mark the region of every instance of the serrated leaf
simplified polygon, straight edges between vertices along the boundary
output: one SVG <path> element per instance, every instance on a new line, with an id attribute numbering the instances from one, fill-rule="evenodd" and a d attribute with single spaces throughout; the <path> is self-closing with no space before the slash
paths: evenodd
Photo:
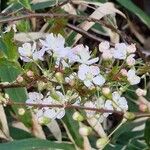
<path id="1" fill-rule="evenodd" d="M 2 37 L 1 39 L 0 37 L 0 51 L 4 53 L 3 54 L 5 55 L 5 57 L 11 60 L 17 60 L 18 58 L 17 48 L 13 40 L 14 34 L 13 32 L 7 32 L 9 33 L 5 33 Z"/>
<path id="2" fill-rule="evenodd" d="M 1 58 L 0 61 L 0 78 L 2 82 L 11 82 L 15 80 L 18 75 L 22 72 L 22 70 L 16 62 L 13 62 L 3 58 Z M 27 94 L 27 92 L 25 88 L 8 88 L 10 89 L 5 89 L 5 91 L 13 101 L 20 102 L 25 102 L 27 98 L 26 92 Z M 23 122 L 24 123 L 26 124 L 24 125 L 30 126 L 31 124 L 31 117 L 29 111 L 25 111 L 27 112 L 21 117 L 20 118 Z M 18 112 L 18 110 L 19 106 L 13 106 L 13 110 L 14 109 L 17 114 Z"/>
<path id="3" fill-rule="evenodd" d="M 34 138 L 28 138 L 30 139 L 18 140 L 12 142 L 0 144 L 0 149 L 3 150 L 9 150 L 7 149 L 14 150 L 75 150 L 74 146 L 72 144 L 64 143 L 58 143 L 46 140 L 42 140 Z"/>

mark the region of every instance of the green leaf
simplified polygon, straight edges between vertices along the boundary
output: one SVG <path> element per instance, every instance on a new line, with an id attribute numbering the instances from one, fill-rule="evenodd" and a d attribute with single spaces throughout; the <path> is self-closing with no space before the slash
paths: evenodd
<path id="1" fill-rule="evenodd" d="M 142 138 L 140 139 L 141 138 L 137 139 L 136 138 L 131 140 L 130 141 L 127 146 L 126 149 L 129 150 L 147 150 L 145 149 L 149 150 L 146 148 L 148 148 L 146 144 Z"/>
<path id="2" fill-rule="evenodd" d="M 31 10 L 30 0 L 19 0 L 19 3 L 24 7 L 27 9 Z"/>
<path id="3" fill-rule="evenodd" d="M 25 131 L 18 128 L 12 127 L 11 126 L 9 127 L 10 135 L 14 140 L 19 140 L 23 139 L 32 138 L 33 136 L 29 133 Z"/>
<path id="4" fill-rule="evenodd" d="M 1 39 L 0 37 L 0 51 L 2 51 L 6 58 L 10 59 L 11 60 L 17 60 L 18 59 L 18 55 L 17 48 L 13 40 L 14 34 L 12 31 L 11 32 L 5 33 L 2 37 Z"/>
<path id="5" fill-rule="evenodd" d="M 7 149 L 14 150 L 75 150 L 74 146 L 72 144 L 64 143 L 58 143 L 46 140 L 44 140 L 33 138 L 28 138 L 30 139 L 19 140 L 7 143 L 0 144 L 0 149 L 3 150 L 9 150 Z"/>
<path id="6" fill-rule="evenodd" d="M 150 16 L 148 15 L 142 10 L 137 6 L 130 0 L 116 0 L 117 2 L 128 10 L 133 13 L 140 18 L 143 23 L 145 23 L 150 29 Z"/>
<path id="7" fill-rule="evenodd" d="M 80 147 L 84 146 L 83 145 L 83 140 L 80 134 L 79 133 L 79 126 L 78 122 L 72 119 L 72 116 L 74 111 L 72 110 L 66 110 L 66 113 L 63 119 L 63 121 L 67 127 L 67 128 L 69 131 L 69 132 L 71 135 L 77 146 L 78 145 Z"/>
<path id="8" fill-rule="evenodd" d="M 16 62 L 8 61 L 7 59 L 3 58 L 1 58 L 0 61 L 0 78 L 2 82 L 11 82 L 15 80 L 18 75 L 22 72 L 22 70 Z M 27 92 L 25 88 L 8 88 L 10 89 L 5 89 L 5 91 L 9 96 L 11 99 L 12 100 L 16 102 L 25 102 L 27 100 L 27 96 L 26 94 Z M 31 119 L 29 111 L 27 111 L 21 118 L 20 116 L 21 122 L 22 120 L 24 124 L 25 122 L 25 125 L 30 126 L 31 126 Z M 19 106 L 13 106 L 13 108 L 17 114 Z"/>
<path id="9" fill-rule="evenodd" d="M 36 10 L 43 9 L 50 7 L 52 7 L 58 4 L 59 3 L 66 1 L 64 0 L 56 0 L 58 1 L 54 0 L 48 0 L 44 2 L 39 2 L 32 5 L 32 10 Z"/>
<path id="10" fill-rule="evenodd" d="M 137 128 L 139 126 L 143 125 L 144 123 L 144 121 L 140 121 L 139 119 L 139 121 L 135 120 L 134 122 L 128 122 L 122 125 L 114 134 L 112 140 L 112 142 L 116 142 L 119 138 L 120 142 L 122 137 L 123 137 L 123 133 L 124 135 L 126 132 L 126 134 L 132 131 L 132 129 Z"/>
<path id="11" fill-rule="evenodd" d="M 147 144 L 150 146 L 150 119 L 147 119 L 144 133 L 144 137 Z"/>

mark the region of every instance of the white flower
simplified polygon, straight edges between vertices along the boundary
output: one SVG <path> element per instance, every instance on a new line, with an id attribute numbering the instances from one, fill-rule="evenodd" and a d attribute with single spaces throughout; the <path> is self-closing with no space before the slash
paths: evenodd
<path id="1" fill-rule="evenodd" d="M 45 51 L 49 52 L 50 54 L 52 50 L 56 50 L 57 51 L 59 49 L 64 48 L 65 40 L 63 36 L 59 34 L 57 36 L 52 33 L 47 35 L 46 36 L 45 40 L 40 40 L 41 43 L 43 47 L 44 50 L 45 48 Z"/>
<path id="2" fill-rule="evenodd" d="M 93 84 L 101 86 L 105 83 L 105 79 L 101 74 L 100 76 L 100 71 L 98 67 L 96 66 L 88 66 L 83 64 L 79 66 L 78 76 L 80 80 L 82 80 L 87 87 L 91 87 L 95 85 Z"/>
<path id="3" fill-rule="evenodd" d="M 136 93 L 139 97 L 142 96 L 146 96 L 147 92 L 147 91 L 140 88 L 138 88 L 137 90 L 136 88 Z"/>
<path id="4" fill-rule="evenodd" d="M 102 57 L 104 60 L 108 60 L 112 59 L 113 55 L 112 54 L 112 49 L 110 49 L 110 45 L 109 42 L 105 41 L 103 43 L 102 41 L 99 45 L 99 51 L 102 52 Z"/>
<path id="5" fill-rule="evenodd" d="M 135 64 L 135 59 L 133 58 L 135 55 L 136 54 L 132 54 L 128 56 L 126 60 L 126 63 L 130 66 L 136 65 Z"/>
<path id="6" fill-rule="evenodd" d="M 58 101 L 47 95 L 48 97 L 46 98 L 45 99 L 41 93 L 34 92 L 30 92 L 29 95 L 29 99 L 26 100 L 26 103 L 29 104 L 38 104 L 47 105 L 58 104 L 62 104 L 64 103 L 64 99 L 61 98 L 65 98 L 64 97 L 61 92 L 58 92 L 57 90 L 57 94 L 60 101 Z M 65 110 L 64 108 L 60 108 L 56 107 L 50 108 L 47 106 L 40 108 L 36 110 L 36 115 L 38 119 L 42 117 L 45 117 L 51 119 L 61 119 L 65 114 Z"/>
<path id="7" fill-rule="evenodd" d="M 108 50 L 109 50 L 110 46 L 109 42 L 107 41 L 103 41 L 105 42 L 101 42 L 99 45 L 99 50 L 100 52 L 104 52 Z"/>
<path id="8" fill-rule="evenodd" d="M 42 103 L 43 95 L 41 93 L 33 92 L 29 92 L 28 94 L 28 98 L 29 97 L 26 101 L 27 104 L 41 104 Z"/>
<path id="9" fill-rule="evenodd" d="M 50 54 L 53 54 L 53 57 L 60 58 L 65 58 L 63 59 L 68 58 L 66 57 L 70 55 L 69 53 L 71 52 L 71 48 L 69 47 L 65 47 L 65 39 L 61 34 L 55 35 L 52 33 L 50 34 L 48 34 L 45 39 L 46 40 L 40 40 L 41 43 L 43 47 L 41 48 L 46 51 Z"/>
<path id="10" fill-rule="evenodd" d="M 36 48 L 36 43 L 34 42 L 32 46 L 30 43 L 24 43 L 21 48 L 20 46 L 18 49 L 19 55 L 20 53 L 20 58 L 25 62 L 29 62 L 35 60 L 39 60 L 37 59 L 42 60 L 43 60 L 44 51 L 43 50 L 37 51 Z"/>
<path id="11" fill-rule="evenodd" d="M 116 59 L 122 60 L 126 59 L 127 55 L 126 47 L 127 49 L 127 47 L 125 43 L 118 43 L 114 45 L 116 46 L 114 47 L 116 48 L 112 49 L 113 57 Z"/>
<path id="12" fill-rule="evenodd" d="M 115 101 L 115 105 L 118 105 L 116 106 L 118 111 L 124 110 L 125 111 L 129 110 L 128 109 L 128 105 L 125 97 L 121 97 L 119 93 L 117 92 L 113 92 L 112 95 L 112 99 L 114 103 Z"/>
<path id="13" fill-rule="evenodd" d="M 140 77 L 135 74 L 135 70 L 134 69 L 130 69 L 127 74 L 127 79 L 131 85 L 135 85 L 141 82 L 139 81 L 141 80 Z"/>
<path id="14" fill-rule="evenodd" d="M 132 45 L 128 45 L 127 48 L 128 49 L 126 49 L 129 54 L 134 53 L 136 51 L 136 47 L 135 44 L 130 44 Z"/>
<path id="15" fill-rule="evenodd" d="M 74 55 L 72 55 L 72 59 L 74 62 L 78 62 L 84 64 L 90 65 L 97 62 L 99 59 L 98 57 L 91 59 L 91 58 L 88 46 L 85 46 L 85 47 L 81 44 L 79 45 L 78 45 L 72 49 L 72 51 Z"/>

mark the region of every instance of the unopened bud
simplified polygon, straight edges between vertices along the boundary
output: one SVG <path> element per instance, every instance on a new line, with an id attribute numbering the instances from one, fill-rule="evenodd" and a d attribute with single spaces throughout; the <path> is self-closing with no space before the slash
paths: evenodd
<path id="1" fill-rule="evenodd" d="M 22 116 L 23 114 L 24 116 L 25 110 L 24 108 L 23 108 L 19 108 L 18 110 L 18 114 Z"/>
<path id="2" fill-rule="evenodd" d="M 107 142 L 110 140 L 106 137 L 102 138 L 99 138 L 96 143 L 97 148 L 101 149 L 105 147 L 104 146 L 108 143 Z"/>
<path id="3" fill-rule="evenodd" d="M 38 87 L 38 90 L 41 91 L 45 89 L 46 87 L 46 83 L 42 81 L 38 81 L 37 83 Z"/>
<path id="4" fill-rule="evenodd" d="M 122 76 L 127 76 L 127 72 L 128 73 L 126 69 L 121 69 L 120 74 L 121 72 Z"/>
<path id="5" fill-rule="evenodd" d="M 73 117 L 73 119 L 80 122 L 84 120 L 84 118 L 79 112 L 75 112 L 72 117 Z"/>
<path id="6" fill-rule="evenodd" d="M 22 83 L 24 79 L 23 78 L 23 77 L 19 75 L 16 80 L 18 83 Z"/>
<path id="7" fill-rule="evenodd" d="M 146 96 L 147 92 L 148 91 L 138 88 L 136 91 L 136 93 L 139 97 L 142 96 Z"/>
<path id="8" fill-rule="evenodd" d="M 148 106 L 146 104 L 142 103 L 140 104 L 139 105 L 139 110 L 143 112 L 147 112 L 148 110 Z"/>
<path id="9" fill-rule="evenodd" d="M 125 118 L 129 120 L 131 120 L 135 119 L 135 114 L 131 112 L 126 112 L 124 115 Z"/>
<path id="10" fill-rule="evenodd" d="M 4 96 L 6 99 L 9 99 L 9 96 L 6 92 Z"/>
<path id="11" fill-rule="evenodd" d="M 64 81 L 63 74 L 61 72 L 57 72 L 55 75 L 56 80 L 60 83 L 63 83 Z"/>
<path id="12" fill-rule="evenodd" d="M 79 133 L 83 136 L 88 136 L 92 131 L 93 130 L 89 127 L 86 126 L 79 128 Z"/>
<path id="13" fill-rule="evenodd" d="M 39 117 L 38 119 L 38 123 L 42 125 L 46 125 L 46 124 L 50 123 L 51 120 L 49 118 L 45 117 Z"/>
<path id="14" fill-rule="evenodd" d="M 102 87 L 102 92 L 105 96 L 109 95 L 111 91 L 110 92 L 110 88 L 106 87 L 104 87 L 103 89 Z"/>
<path id="15" fill-rule="evenodd" d="M 26 72 L 28 73 L 26 73 L 28 77 L 32 78 L 34 75 L 34 73 L 30 70 L 28 71 Z"/>

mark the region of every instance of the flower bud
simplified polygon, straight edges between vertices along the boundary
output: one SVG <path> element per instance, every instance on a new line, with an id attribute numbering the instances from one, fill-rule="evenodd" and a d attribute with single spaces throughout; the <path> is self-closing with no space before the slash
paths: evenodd
<path id="1" fill-rule="evenodd" d="M 109 87 L 106 87 L 102 88 L 102 93 L 106 96 L 110 94 L 110 92 L 111 92 Z"/>
<path id="2" fill-rule="evenodd" d="M 127 76 L 127 72 L 128 73 L 126 69 L 121 69 L 120 74 L 121 72 L 122 76 Z"/>
<path id="3" fill-rule="evenodd" d="M 142 112 L 147 112 L 148 110 L 148 106 L 146 104 L 142 103 L 140 103 L 139 106 L 139 110 Z"/>
<path id="4" fill-rule="evenodd" d="M 90 127 L 86 126 L 82 127 L 79 128 L 79 133 L 83 136 L 88 136 L 92 131 L 92 129 Z"/>
<path id="5" fill-rule="evenodd" d="M 136 51 L 136 47 L 135 44 L 132 44 L 127 47 L 127 51 L 130 55 L 130 53 L 134 53 Z"/>
<path id="6" fill-rule="evenodd" d="M 16 80 L 18 83 L 22 83 L 24 79 L 23 78 L 23 77 L 19 75 Z"/>
<path id="7" fill-rule="evenodd" d="M 30 69 L 29 71 L 26 72 L 28 73 L 26 73 L 29 78 L 31 78 L 35 75 L 34 74 Z"/>
<path id="8" fill-rule="evenodd" d="M 131 112 L 126 112 L 124 115 L 125 118 L 129 120 L 131 120 L 135 119 L 135 114 Z"/>
<path id="9" fill-rule="evenodd" d="M 9 96 L 6 92 L 4 96 L 6 99 L 9 99 Z"/>
<path id="10" fill-rule="evenodd" d="M 73 119 L 80 122 L 84 120 L 84 118 L 79 112 L 75 112 L 72 117 L 73 117 Z"/>
<path id="11" fill-rule="evenodd" d="M 7 99 L 3 97 L 3 95 L 4 94 L 0 93 L 0 104 L 7 104 Z"/>
<path id="12" fill-rule="evenodd" d="M 59 72 L 58 71 L 55 75 L 56 80 L 60 83 L 63 83 L 64 82 L 63 73 Z"/>
<path id="13" fill-rule="evenodd" d="M 45 89 L 46 87 L 46 83 L 42 81 L 38 81 L 37 83 L 38 87 L 38 90 L 41 91 Z"/>
<path id="14" fill-rule="evenodd" d="M 19 108 L 18 110 L 18 114 L 22 116 L 23 114 L 24 116 L 25 110 L 24 108 L 23 108 Z"/>
<path id="15" fill-rule="evenodd" d="M 138 88 L 136 91 L 136 93 L 139 97 L 142 96 L 146 96 L 147 92 L 148 91 Z"/>
<path id="16" fill-rule="evenodd" d="M 99 138 L 96 143 L 97 148 L 101 149 L 106 145 L 109 140 L 107 137 L 103 137 L 105 138 Z"/>
<path id="17" fill-rule="evenodd" d="M 49 118 L 45 117 L 39 117 L 38 120 L 39 124 L 44 125 L 48 124 L 48 122 L 49 124 L 51 120 Z"/>

